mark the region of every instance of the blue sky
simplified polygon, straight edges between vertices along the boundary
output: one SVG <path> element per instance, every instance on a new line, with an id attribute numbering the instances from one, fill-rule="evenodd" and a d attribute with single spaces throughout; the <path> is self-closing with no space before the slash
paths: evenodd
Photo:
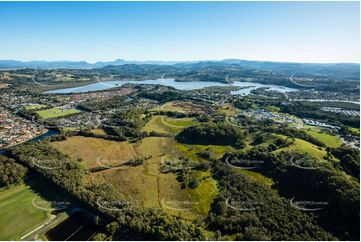
<path id="1" fill-rule="evenodd" d="M 158 2 L 9 2 L 0 2 L 0 59 L 33 60 L 85 60 L 91 62 L 113 60 L 119 58 L 130 60 L 196 60 L 236 58 L 240 59 L 307 62 L 360 62 L 360 8 L 358 2 Z"/>

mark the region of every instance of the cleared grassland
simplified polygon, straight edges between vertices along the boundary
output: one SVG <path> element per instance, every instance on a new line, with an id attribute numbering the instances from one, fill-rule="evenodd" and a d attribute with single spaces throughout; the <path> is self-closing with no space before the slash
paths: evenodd
<path id="1" fill-rule="evenodd" d="M 204 114 L 210 111 L 209 105 L 205 105 L 205 104 L 187 101 L 172 101 L 174 102 L 169 102 L 159 107 L 152 109 L 155 111 L 174 111 L 182 113 L 197 113 Z"/>
<path id="2" fill-rule="evenodd" d="M 252 178 L 252 179 L 261 183 L 268 186 L 272 186 L 273 184 L 273 180 L 270 178 L 263 175 L 259 173 L 255 170 L 238 169 L 239 172 L 248 176 Z"/>
<path id="3" fill-rule="evenodd" d="M 33 76 L 29 74 L 22 74 L 6 72 L 2 72 L 1 74 L 0 72 L 0 79 L 9 81 L 10 80 L 16 79 L 19 78 L 27 78 L 29 79 Z"/>
<path id="4" fill-rule="evenodd" d="M 173 137 L 148 137 L 136 144 L 132 144 L 125 142 L 108 141 L 103 139 L 75 136 L 63 141 L 53 142 L 54 146 L 65 154 L 69 154 L 72 159 L 82 159 L 85 166 L 90 168 L 100 166 L 96 161 L 100 155 L 102 159 L 127 161 L 134 158 L 138 158 L 151 157 L 143 161 L 143 165 L 134 167 L 122 166 L 89 174 L 87 178 L 87 182 L 101 184 L 101 183 L 112 184 L 117 191 L 123 198 L 140 206 L 147 208 L 161 208 L 168 213 L 174 215 L 179 216 L 185 219 L 193 220 L 200 216 L 206 216 L 210 208 L 211 203 L 218 192 L 216 181 L 211 176 L 210 171 L 204 172 L 197 172 L 196 176 L 201 180 L 200 185 L 194 189 L 182 189 L 175 173 L 161 173 L 160 168 L 164 159 L 173 159 L 182 156 L 188 157 L 196 160 L 200 160 L 196 153 L 207 150 L 215 157 L 221 157 L 226 150 L 231 150 L 234 148 L 222 146 L 204 146 L 200 145 L 188 146 L 184 146 L 176 142 Z M 186 127 L 197 123 L 189 118 L 171 118 L 164 116 L 153 116 L 151 120 L 144 126 L 143 131 L 154 131 L 174 135 Z"/>
<path id="5" fill-rule="evenodd" d="M 154 108 L 153 110 L 156 111 L 171 111 L 182 112 L 184 113 L 186 108 L 184 107 L 186 106 L 182 107 L 178 105 L 175 105 L 175 102 L 169 102 L 159 107 Z M 179 104 L 180 104 L 180 102 L 176 102 Z"/>
<path id="6" fill-rule="evenodd" d="M 353 134 L 357 136 L 360 136 L 360 129 L 358 128 L 353 128 L 351 127 L 350 129 Z"/>
<path id="7" fill-rule="evenodd" d="M 307 130 L 312 130 L 321 132 L 322 128 L 318 126 L 306 125 L 304 125 L 303 128 Z"/>
<path id="8" fill-rule="evenodd" d="M 200 216 L 206 216 L 210 208 L 211 203 L 218 192 L 216 183 L 210 176 L 209 171 L 200 173 L 199 177 L 204 178 L 196 189 L 182 189 L 174 173 L 160 173 L 160 167 L 165 158 L 174 158 L 184 154 L 175 147 L 176 143 L 174 139 L 170 137 L 150 137 L 144 138 L 139 144 L 131 144 L 124 142 L 109 141 L 97 138 L 75 136 L 69 138 L 65 141 L 53 142 L 54 147 L 66 154 L 69 154 L 72 159 L 76 159 L 81 158 L 86 167 L 95 167 L 100 165 L 96 161 L 97 157 L 102 156 L 102 160 L 106 158 L 110 160 L 119 159 L 126 161 L 133 158 L 138 158 L 151 157 L 143 162 L 145 164 L 136 167 L 124 166 L 92 173 L 87 176 L 87 182 L 99 184 L 103 183 L 112 184 L 118 193 L 125 199 L 142 207 L 149 208 L 161 208 L 168 213 L 173 215 L 180 216 L 185 219 L 193 220 Z"/>
<path id="9" fill-rule="evenodd" d="M 233 152 L 237 150 L 232 147 L 228 146 L 210 145 L 193 145 L 183 144 L 177 143 L 176 146 L 177 150 L 183 155 L 187 158 L 193 160 L 205 160 L 198 156 L 198 153 L 204 152 L 208 152 L 210 154 L 211 158 L 218 159 L 222 157 L 226 152 Z"/>
<path id="10" fill-rule="evenodd" d="M 282 148 L 275 151 L 273 152 L 277 153 L 281 151 L 294 151 L 310 155 L 312 157 L 313 157 L 318 160 L 322 161 L 324 156 L 326 155 L 326 153 L 325 149 L 321 148 L 306 141 L 299 139 L 296 138 L 294 144 L 288 147 Z"/>
<path id="11" fill-rule="evenodd" d="M 203 214 L 208 214 L 211 208 L 210 206 L 213 201 L 213 199 L 217 196 L 218 192 L 217 182 L 211 176 L 210 170 L 205 172 L 198 172 L 198 177 L 204 180 L 199 184 L 199 186 L 193 189 L 189 189 L 187 190 L 187 194 L 191 197 L 192 201 L 197 201 L 193 206 L 193 207 L 198 213 Z"/>
<path id="12" fill-rule="evenodd" d="M 340 139 L 337 136 L 329 134 L 322 132 L 320 132 L 312 130 L 307 130 L 306 132 L 313 137 L 324 143 L 326 146 L 331 147 L 339 147 L 342 143 Z"/>
<path id="13" fill-rule="evenodd" d="M 4 89 L 9 87 L 10 85 L 6 83 L 0 83 L 0 89 Z"/>
<path id="14" fill-rule="evenodd" d="M 148 123 L 143 127 L 142 131 L 150 132 L 153 131 L 160 133 L 175 133 L 179 129 L 166 126 L 162 123 L 161 118 L 165 116 L 153 116 L 150 121 L 146 122 Z"/>
<path id="15" fill-rule="evenodd" d="M 172 118 L 161 115 L 156 115 L 158 116 L 153 116 L 151 120 L 143 127 L 142 131 L 150 132 L 153 131 L 161 133 L 170 134 L 174 135 L 178 133 L 183 129 L 190 126 L 198 124 L 199 123 L 195 121 L 190 118 Z"/>
<path id="16" fill-rule="evenodd" d="M 234 148 L 229 146 L 207 145 L 195 145 L 181 144 L 177 143 L 176 146 L 178 151 L 187 158 L 191 160 L 206 161 L 198 156 L 198 153 L 208 151 L 212 159 L 220 159 L 226 152 L 230 153 L 238 151 Z M 218 191 L 216 181 L 208 177 L 202 184 L 202 185 L 195 189 L 193 193 L 189 192 L 197 196 L 196 192 L 216 195 Z M 239 169 L 235 168 L 239 172 L 248 176 L 255 180 L 268 186 L 272 186 L 273 182 L 272 179 L 265 176 L 259 173 L 255 170 L 247 170 L 239 168 Z M 199 206 L 201 211 L 207 211 L 208 208 L 206 204 L 209 204 L 208 200 L 203 203 L 199 204 Z M 273 138 L 280 137 L 287 137 L 285 136 L 277 135 L 273 135 Z M 202 176 L 211 175 L 208 171 Z M 248 146 L 244 150 L 250 149 L 254 146 Z M 267 145 L 273 141 L 270 141 L 263 144 L 263 145 Z M 203 195 L 200 197 L 208 197 Z M 207 195 L 211 198 L 212 196 Z"/>
<path id="17" fill-rule="evenodd" d="M 227 103 L 225 103 L 222 107 L 217 110 L 218 113 L 227 115 L 228 116 L 237 116 L 239 114 L 240 110 L 232 105 L 233 104 Z"/>
<path id="18" fill-rule="evenodd" d="M 106 135 L 107 133 L 102 129 L 92 129 L 91 132 L 96 135 Z"/>
<path id="19" fill-rule="evenodd" d="M 153 195 L 153 199 L 156 199 L 159 207 L 163 208 L 166 211 L 171 214 L 180 216 L 187 219 L 192 219 L 196 217 L 193 211 L 187 210 L 180 211 L 176 210 L 169 209 L 164 204 L 164 200 L 167 203 L 174 201 L 189 201 L 185 190 L 181 188 L 179 183 L 176 179 L 176 175 L 171 173 L 160 173 L 160 166 L 162 161 L 165 156 L 172 157 L 174 148 L 174 143 L 173 139 L 169 138 L 153 137 L 149 137 L 144 139 L 136 148 L 138 154 L 142 156 L 147 156 L 151 155 L 153 157 L 146 161 L 144 167 L 144 172 L 143 174 L 146 181 L 148 177 L 152 177 L 156 179 L 156 186 L 148 191 L 151 194 L 158 194 L 155 196 Z"/>
<path id="20" fill-rule="evenodd" d="M 157 177 L 144 175 L 144 166 L 138 166 L 136 167 L 122 167 L 118 169 L 111 169 L 91 174 L 88 178 L 89 181 L 99 184 L 100 183 L 112 184 L 118 193 L 122 198 L 135 204 L 142 207 L 159 207 L 158 199 L 157 182 Z"/>
<path id="21" fill-rule="evenodd" d="M 30 186 L 22 185 L 18 185 L 20 186 L 13 187 L 7 190 L 0 192 L 0 240 L 20 240 L 20 237 L 38 226 L 44 222 L 49 218 L 50 214 L 44 210 L 37 208 L 33 205 L 33 199 L 36 199 L 36 203 L 41 202 L 41 204 L 46 204 L 46 201 L 44 200 L 32 190 Z"/>
<path id="22" fill-rule="evenodd" d="M 171 118 L 164 116 L 161 119 L 163 125 L 168 126 L 179 128 L 183 128 L 194 125 L 198 124 L 199 123 L 195 121 L 191 118 Z"/>
<path id="23" fill-rule="evenodd" d="M 137 155 L 132 145 L 127 142 L 121 142 L 111 141 L 103 139 L 98 138 L 77 136 L 69 137 L 65 141 L 53 142 L 54 147 L 64 153 L 69 155 L 74 160 L 82 159 L 82 164 L 87 168 L 91 168 L 99 166 L 99 162 L 104 165 L 119 165 L 132 159 L 136 157 Z"/>
<path id="24" fill-rule="evenodd" d="M 193 211 L 180 211 L 168 209 L 162 205 L 162 200 L 167 202 L 178 201 L 188 201 L 186 190 L 181 189 L 180 185 L 176 178 L 175 174 L 169 173 L 161 173 L 159 168 L 165 153 L 171 153 L 171 147 L 172 143 L 171 138 L 157 137 L 149 137 L 142 140 L 142 142 L 133 146 L 136 152 L 138 157 L 142 157 L 151 156 L 151 158 L 144 161 L 143 166 L 129 167 L 124 166 L 117 169 L 111 169 L 91 174 L 89 178 L 88 177 L 89 182 L 103 183 L 112 184 L 120 195 L 125 199 L 134 203 L 140 206 L 148 208 L 152 207 L 158 208 L 162 208 L 167 212 L 171 214 L 180 216 L 186 219 L 195 219 L 196 217 Z"/>
<path id="25" fill-rule="evenodd" d="M 65 116 L 71 114 L 79 113 L 82 112 L 76 109 L 64 109 L 56 108 L 57 107 L 49 109 L 48 109 L 36 111 L 40 118 L 45 119 L 55 118 Z"/>

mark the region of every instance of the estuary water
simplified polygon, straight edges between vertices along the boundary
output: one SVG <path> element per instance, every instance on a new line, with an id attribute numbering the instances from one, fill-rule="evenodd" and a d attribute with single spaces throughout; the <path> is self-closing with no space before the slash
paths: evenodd
<path id="1" fill-rule="evenodd" d="M 199 89 L 207 87 L 218 87 L 216 86 L 224 87 L 229 86 L 242 87 L 242 89 L 237 91 L 232 91 L 231 94 L 246 95 L 250 94 L 251 91 L 260 88 L 269 88 L 266 90 L 271 90 L 278 91 L 284 93 L 286 92 L 297 91 L 297 89 L 274 85 L 266 85 L 257 83 L 247 82 L 235 82 L 231 84 L 228 84 L 216 82 L 197 81 L 191 82 L 179 82 L 172 79 L 158 79 L 154 80 L 132 81 L 133 80 L 125 81 L 116 81 L 98 82 L 84 86 L 52 90 L 44 92 L 46 94 L 60 94 L 79 93 L 83 93 L 95 91 L 100 91 L 122 86 L 122 85 L 131 83 L 132 84 L 155 84 L 173 87 L 180 90 L 192 90 Z"/>

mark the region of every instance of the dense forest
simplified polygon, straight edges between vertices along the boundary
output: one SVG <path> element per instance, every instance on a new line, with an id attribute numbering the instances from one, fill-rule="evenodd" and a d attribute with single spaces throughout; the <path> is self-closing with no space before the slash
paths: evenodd
<path id="1" fill-rule="evenodd" d="M 342 147 L 328 149 L 328 152 L 339 159 L 340 161 L 339 165 L 340 165 L 342 170 L 346 172 L 348 174 L 358 179 L 359 181 L 360 175 L 360 153 L 358 150 L 347 147 L 340 146 Z"/>
<path id="2" fill-rule="evenodd" d="M 225 164 L 215 161 L 213 167 L 214 175 L 219 182 L 222 192 L 213 202 L 211 212 L 207 220 L 208 225 L 210 228 L 219 230 L 219 234 L 237 234 L 237 240 L 254 240 L 258 241 L 263 240 L 335 240 L 336 238 L 318 226 L 312 214 L 307 214 L 292 207 L 287 199 L 282 198 L 268 187 L 252 180 L 244 175 L 238 172 Z"/>
<path id="3" fill-rule="evenodd" d="M 185 129 L 176 136 L 177 140 L 182 143 L 197 144 L 202 144 L 207 145 L 211 144 L 216 145 L 228 145 L 233 146 L 237 148 L 241 148 L 244 147 L 244 139 L 245 135 L 238 129 L 228 124 L 222 124 L 209 123 L 196 126 L 192 126 Z"/>
<path id="4" fill-rule="evenodd" d="M 27 173 L 27 169 L 23 166 L 17 163 L 16 163 L 14 159 L 11 159 L 5 156 L 0 155 L 0 189 L 8 187 L 11 185 L 14 185 L 19 184 L 23 182 Z"/>
<path id="5" fill-rule="evenodd" d="M 261 147 L 257 147 L 246 152 L 240 152 L 224 156 L 223 160 L 230 156 L 240 159 L 255 160 L 262 160 L 263 162 L 258 165 L 258 171 L 267 176 L 272 178 L 279 193 L 290 199 L 293 197 L 310 201 L 326 201 L 328 205 L 317 213 L 316 218 L 320 225 L 327 230 L 330 231 L 337 237 L 344 240 L 358 240 L 359 236 L 359 206 L 360 202 L 359 191 L 360 188 L 358 180 L 346 177 L 334 166 L 332 160 L 326 163 L 322 163 L 302 154 L 298 154 L 283 152 L 277 155 L 270 153 L 267 148 Z M 301 169 L 293 164 L 298 160 L 297 164 L 307 169 Z"/>

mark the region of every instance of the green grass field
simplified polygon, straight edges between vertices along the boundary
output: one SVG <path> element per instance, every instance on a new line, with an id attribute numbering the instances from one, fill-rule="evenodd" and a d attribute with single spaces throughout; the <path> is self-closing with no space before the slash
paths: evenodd
<path id="1" fill-rule="evenodd" d="M 248 176 L 252 178 L 252 179 L 261 183 L 268 186 L 272 186 L 273 184 L 273 180 L 270 178 L 263 175 L 259 173 L 254 170 L 238 169 L 239 172 Z"/>
<path id="2" fill-rule="evenodd" d="M 60 117 L 65 116 L 71 114 L 79 113 L 82 112 L 76 109 L 65 109 L 65 110 L 58 108 L 55 107 L 55 108 L 48 109 L 36 111 L 36 112 L 40 117 L 40 118 L 44 119 L 48 119 Z"/>
<path id="3" fill-rule="evenodd" d="M 161 119 L 161 120 L 163 124 L 164 125 L 179 128 L 183 128 L 194 125 L 198 124 L 199 123 L 190 118 L 171 118 L 163 116 Z"/>
<path id="4" fill-rule="evenodd" d="M 44 200 L 32 190 L 30 186 L 24 185 L 20 185 L 0 192 L 0 240 L 20 240 L 20 237 L 38 226 L 44 222 L 47 221 L 50 215 L 47 211 L 36 208 L 33 204 L 33 199 L 36 199 L 37 202 L 42 201 L 45 203 L 47 202 Z"/>
<path id="5" fill-rule="evenodd" d="M 337 136 L 329 134 L 322 132 L 320 132 L 312 130 L 307 130 L 306 132 L 313 137 L 324 143 L 326 146 L 331 147 L 339 147 L 342 143 L 340 139 Z"/>
<path id="6" fill-rule="evenodd" d="M 47 105 L 37 104 L 33 104 L 35 105 L 30 105 L 24 106 L 24 109 L 28 111 L 33 110 L 42 109 L 40 108 L 45 108 L 46 106 Z"/>
<path id="7" fill-rule="evenodd" d="M 186 158 L 193 160 L 202 160 L 197 154 L 201 152 L 205 152 L 205 151 L 209 152 L 209 153 L 213 159 L 218 159 L 222 157 L 224 153 L 229 152 L 233 152 L 236 150 L 235 149 L 229 146 L 209 145 L 193 145 L 183 144 L 177 143 L 176 146 L 177 150 L 181 152 Z"/>
<path id="8" fill-rule="evenodd" d="M 153 131 L 161 133 L 176 133 L 180 131 L 177 131 L 181 129 L 177 128 L 174 128 L 166 126 L 162 123 L 161 118 L 165 116 L 153 116 L 149 122 L 143 127 L 142 131 L 150 132 Z"/>
<path id="9" fill-rule="evenodd" d="M 294 144 L 288 147 L 282 148 L 275 151 L 273 152 L 277 153 L 281 151 L 288 151 L 292 152 L 294 151 L 306 154 L 311 156 L 318 160 L 323 161 L 323 157 L 327 154 L 326 153 L 325 149 L 321 148 L 306 141 L 299 139 L 296 138 Z"/>
<path id="10" fill-rule="evenodd" d="M 199 172 L 198 177 L 200 178 L 204 178 L 204 179 L 199 186 L 193 189 L 187 189 L 187 193 L 191 198 L 192 201 L 197 201 L 197 202 L 193 204 L 193 209 L 203 215 L 207 215 L 211 208 L 210 206 L 213 201 L 213 199 L 217 196 L 218 192 L 217 182 L 211 177 L 211 173 L 208 171 L 205 172 Z"/>
<path id="11" fill-rule="evenodd" d="M 352 128 L 351 126 L 350 130 L 354 135 L 359 136 L 360 136 L 360 129 L 358 128 Z"/>
<path id="12" fill-rule="evenodd" d="M 189 126 L 195 125 L 199 123 L 195 121 L 190 118 L 172 118 L 160 115 L 159 116 L 157 115 L 158 116 L 153 116 L 151 120 L 143 127 L 142 131 L 150 132 L 151 131 L 155 131 L 161 133 L 165 133 L 174 135 L 178 133 L 183 129 Z"/>

